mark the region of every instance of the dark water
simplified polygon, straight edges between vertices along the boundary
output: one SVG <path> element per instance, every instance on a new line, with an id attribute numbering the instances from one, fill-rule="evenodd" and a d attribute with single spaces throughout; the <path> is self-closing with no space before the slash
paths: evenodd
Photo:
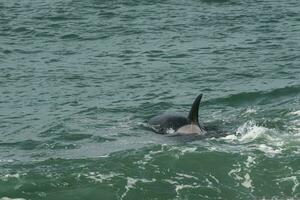
<path id="1" fill-rule="evenodd" d="M 160 199 L 300 199 L 300 13 L 300 0 L 279 1 L 271 0 L 198 0 L 183 1 L 177 0 L 119 0 L 113 1 L 99 0 L 73 1 L 69 0 L 31 1 L 1 0 L 0 5 L 0 200 L 23 199 Z M 215 136 L 203 139 L 189 139 L 155 134 L 145 127 L 147 120 L 155 114 L 167 111 L 188 112 L 192 102 L 199 93 L 204 94 L 200 112 L 200 119 Z"/>

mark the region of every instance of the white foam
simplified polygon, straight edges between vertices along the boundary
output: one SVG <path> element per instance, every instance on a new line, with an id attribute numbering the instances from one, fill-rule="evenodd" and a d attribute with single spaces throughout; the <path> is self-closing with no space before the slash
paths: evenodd
<path id="1" fill-rule="evenodd" d="M 225 136 L 220 138 L 221 139 L 230 142 L 246 143 L 254 141 L 257 139 L 261 138 L 265 138 L 269 140 L 273 140 L 273 138 L 267 133 L 271 131 L 271 130 L 267 128 L 261 126 L 257 126 L 253 121 L 249 121 L 238 127 L 235 134 L 229 134 Z"/>
<path id="2" fill-rule="evenodd" d="M 186 148 L 181 148 L 180 150 L 182 154 L 194 152 L 197 150 L 197 147 L 184 147 Z"/>
<path id="3" fill-rule="evenodd" d="M 195 179 L 198 180 L 198 178 L 197 177 L 186 174 L 180 173 L 176 173 L 178 176 L 191 179 Z"/>
<path id="4" fill-rule="evenodd" d="M 15 174 L 7 174 L 0 176 L 0 179 L 4 181 L 7 181 L 9 179 L 18 179 L 21 177 L 19 176 L 26 175 L 26 173 L 21 174 L 17 173 Z"/>
<path id="5" fill-rule="evenodd" d="M 221 138 L 224 140 L 233 141 L 238 140 L 238 137 L 236 135 L 230 134 L 231 135 L 227 135 Z"/>
<path id="6" fill-rule="evenodd" d="M 296 190 L 299 185 L 299 182 L 296 176 L 292 176 L 283 178 L 279 179 L 275 179 L 280 182 L 291 181 L 295 184 L 294 185 L 292 188 L 292 192 L 295 193 Z"/>
<path id="7" fill-rule="evenodd" d="M 250 171 L 251 166 L 255 164 L 255 160 L 252 156 L 248 156 L 247 160 L 245 161 L 243 165 L 240 163 L 239 162 L 233 165 L 234 168 L 229 171 L 228 174 L 231 177 L 236 181 L 237 181 L 237 185 L 240 185 L 246 188 L 253 190 L 252 179 L 251 181 L 250 173 L 251 169 Z"/>
<path id="8" fill-rule="evenodd" d="M 239 173 L 241 170 L 241 168 L 237 168 L 230 170 L 228 173 L 228 175 L 232 177 L 236 180 L 241 181 L 239 180 L 243 180 L 243 178 L 236 173 Z"/>
<path id="9" fill-rule="evenodd" d="M 10 159 L 0 159 L 0 162 L 5 162 L 10 163 L 15 161 L 11 159 Z"/>
<path id="10" fill-rule="evenodd" d="M 226 143 L 240 144 L 242 145 L 250 143 L 246 148 L 241 147 L 238 151 L 244 151 L 248 152 L 250 150 L 256 149 L 264 153 L 267 157 L 272 157 L 283 152 L 283 149 L 286 145 L 287 141 L 284 135 L 279 136 L 276 130 L 267 128 L 265 127 L 256 125 L 253 121 L 248 121 L 242 125 L 236 130 L 236 134 L 227 135 L 218 139 L 228 142 Z M 253 159 L 248 157 L 247 165 L 254 164 L 255 162 Z M 292 140 L 297 142 L 297 139 Z"/>
<path id="11" fill-rule="evenodd" d="M 280 154 L 282 151 L 282 149 L 280 148 L 276 149 L 272 147 L 268 146 L 264 144 L 260 144 L 259 146 L 258 144 L 258 149 L 263 152 L 268 156 L 270 157 L 274 157 L 276 154 Z"/>
<path id="12" fill-rule="evenodd" d="M 98 172 L 90 172 L 87 174 L 83 174 L 83 176 L 84 176 L 89 179 L 95 182 L 99 182 L 101 183 L 106 180 L 112 180 L 110 179 L 116 176 L 120 176 L 122 174 L 116 173 L 112 173 L 112 172 L 108 174 L 102 174 Z M 81 175 L 77 176 L 80 177 Z"/>
<path id="13" fill-rule="evenodd" d="M 253 186 L 252 185 L 252 181 L 249 174 L 247 172 L 244 176 L 244 181 L 240 184 L 247 188 L 252 188 Z"/>
<path id="14" fill-rule="evenodd" d="M 179 184 L 177 183 L 179 182 L 168 179 L 164 179 L 164 181 L 173 185 L 175 184 Z"/>
<path id="15" fill-rule="evenodd" d="M 246 163 L 245 161 L 245 165 L 248 169 L 249 168 L 255 164 L 256 162 L 255 163 L 255 158 L 251 156 L 248 156 Z"/>
<path id="16" fill-rule="evenodd" d="M 199 179 L 198 177 L 192 176 L 187 174 L 177 173 L 176 174 L 180 176 L 174 178 L 178 180 L 163 179 L 163 181 L 164 181 L 171 184 L 175 187 L 175 191 L 177 195 L 176 194 L 176 199 L 178 199 L 180 194 L 180 191 L 186 189 L 193 189 L 203 187 L 198 183 Z M 181 184 L 180 181 L 185 178 L 192 179 L 194 179 L 194 182 L 190 184 Z M 207 178 L 204 180 L 209 184 L 204 187 L 213 187 L 213 183 Z M 215 182 L 219 183 L 219 182 L 214 176 L 210 176 Z M 218 188 L 214 188 L 219 192 L 220 191 Z"/>
<path id="17" fill-rule="evenodd" d="M 97 156 L 100 158 L 106 158 L 111 156 L 108 154 L 104 154 L 106 155 Z"/>
<path id="18" fill-rule="evenodd" d="M 21 175 L 17 173 L 15 174 L 7 174 L 2 177 L 6 178 L 19 178 L 20 176 Z"/>
<path id="19" fill-rule="evenodd" d="M 248 114 L 256 113 L 257 111 L 253 108 L 246 108 L 248 109 L 244 112 Z"/>
<path id="20" fill-rule="evenodd" d="M 144 168 L 142 166 L 147 164 L 147 163 L 153 159 L 153 155 L 159 154 L 164 152 L 164 146 L 166 145 L 162 145 L 161 148 L 162 149 L 157 150 L 153 151 L 155 150 L 151 150 L 148 154 L 144 155 L 144 159 L 139 160 L 134 162 L 134 164 L 138 164 L 140 168 Z"/>
<path id="21" fill-rule="evenodd" d="M 185 184 L 187 185 L 181 184 L 177 185 L 175 185 L 175 189 L 177 196 L 178 199 L 179 195 L 179 191 L 187 188 L 198 188 L 202 186 L 198 185 L 189 185 Z"/>
<path id="22" fill-rule="evenodd" d="M 174 151 L 174 154 L 171 154 L 178 159 L 178 158 L 186 153 L 190 153 L 195 152 L 197 151 L 197 147 L 181 146 L 180 147 L 176 146 L 172 146 L 166 151 Z"/>
<path id="23" fill-rule="evenodd" d="M 160 153 L 164 152 L 164 147 L 167 145 L 162 145 L 160 150 L 156 150 L 156 151 L 151 150 L 149 153 L 152 155 L 160 154 Z"/>
<path id="24" fill-rule="evenodd" d="M 243 177 L 242 177 L 238 174 L 240 173 L 242 169 L 240 163 L 236 163 L 238 164 L 234 164 L 234 167 L 236 168 L 231 169 L 228 173 L 229 176 L 233 178 L 233 179 L 239 181 L 239 183 L 242 179 L 243 181 Z"/>
<path id="25" fill-rule="evenodd" d="M 27 200 L 23 198 L 12 198 L 6 197 L 2 197 L 0 200 Z"/>
<path id="26" fill-rule="evenodd" d="M 288 114 L 300 116 L 300 110 L 292 112 L 291 112 Z"/>
<path id="27" fill-rule="evenodd" d="M 122 200 L 127 194 L 130 189 L 133 188 L 134 188 L 134 186 L 137 181 L 138 180 L 130 177 L 127 177 L 127 185 L 125 187 L 125 191 L 122 195 L 120 199 Z"/>
<path id="28" fill-rule="evenodd" d="M 127 177 L 127 185 L 125 187 L 125 191 L 122 195 L 120 199 L 122 200 L 127 194 L 128 193 L 130 189 L 135 188 L 135 184 L 138 182 L 139 182 L 147 183 L 154 182 L 157 180 L 153 178 L 152 180 L 142 179 L 137 179 L 129 177 Z"/>
<path id="29" fill-rule="evenodd" d="M 217 183 L 219 183 L 219 180 L 214 176 L 210 174 L 209 176 Z"/>

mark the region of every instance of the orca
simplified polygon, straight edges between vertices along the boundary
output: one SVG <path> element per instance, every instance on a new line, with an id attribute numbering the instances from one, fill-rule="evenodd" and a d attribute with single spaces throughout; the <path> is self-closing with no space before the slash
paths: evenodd
<path id="1" fill-rule="evenodd" d="M 148 121 L 149 127 L 153 129 L 156 133 L 162 134 L 177 135 L 204 135 L 206 132 L 204 128 L 199 124 L 198 115 L 199 106 L 203 95 L 201 94 L 196 97 L 196 98 L 193 103 L 189 113 L 187 117 L 180 114 L 172 113 L 167 113 L 153 117 Z"/>

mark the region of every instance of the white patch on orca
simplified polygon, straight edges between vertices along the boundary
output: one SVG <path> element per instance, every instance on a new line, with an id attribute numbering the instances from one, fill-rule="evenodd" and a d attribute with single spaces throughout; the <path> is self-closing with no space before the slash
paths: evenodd
<path id="1" fill-rule="evenodd" d="M 193 103 L 189 113 L 187 117 L 174 113 L 167 114 L 167 113 L 152 117 L 149 121 L 148 124 L 152 126 L 152 128 L 155 132 L 162 133 L 166 133 L 169 135 L 174 135 L 195 134 L 205 134 L 205 131 L 201 130 L 199 126 L 198 112 L 200 103 L 202 98 L 202 94 L 201 94 L 196 97 L 196 98 Z"/>
<path id="2" fill-rule="evenodd" d="M 201 134 L 202 132 L 202 131 L 199 126 L 193 124 L 189 124 L 179 128 L 176 132 L 176 133 L 181 134 Z"/>

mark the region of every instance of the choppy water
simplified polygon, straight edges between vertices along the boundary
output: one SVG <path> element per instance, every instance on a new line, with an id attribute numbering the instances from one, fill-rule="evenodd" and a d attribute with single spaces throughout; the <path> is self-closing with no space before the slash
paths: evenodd
<path id="1" fill-rule="evenodd" d="M 0 6 L 0 199 L 129 199 L 300 199 L 300 16 L 300 0 L 279 1 L 271 0 L 198 0 L 183 1 L 177 0 L 121 0 L 113 1 L 99 0 L 73 1 L 69 0 L 31 1 L 1 0 Z M 145 127 L 145 122 L 153 115 L 167 111 L 188 112 L 192 102 L 199 93 L 205 94 L 200 111 L 200 120 L 217 136 L 203 139 L 186 139 L 155 134 Z"/>

